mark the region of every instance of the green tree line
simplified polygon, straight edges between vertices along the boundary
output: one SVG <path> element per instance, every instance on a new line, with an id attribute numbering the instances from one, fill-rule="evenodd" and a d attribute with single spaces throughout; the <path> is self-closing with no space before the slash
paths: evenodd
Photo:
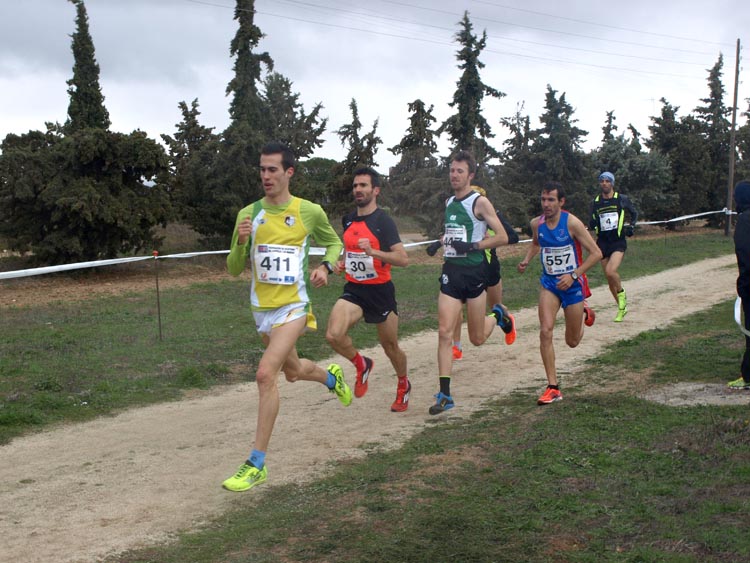
<path id="1" fill-rule="evenodd" d="M 238 26 L 229 48 L 235 71 L 225 91 L 230 98 L 228 127 L 221 133 L 201 122 L 199 99 L 177 103 L 183 119 L 158 142 L 139 130 L 126 134 L 111 131 L 84 0 L 68 0 L 76 9 L 75 30 L 72 35 L 73 75 L 68 81 L 69 104 L 65 123 L 46 123 L 47 130 L 7 135 L 0 145 L 0 234 L 13 250 L 30 253 L 38 263 L 52 264 L 113 257 L 159 247 L 154 228 L 172 221 L 186 223 L 201 235 L 206 248 L 225 248 L 237 210 L 262 194 L 257 169 L 261 145 L 272 139 L 288 143 L 300 160 L 295 179 L 295 194 L 321 203 L 329 213 L 338 214 L 350 205 L 351 174 L 360 165 L 375 166 L 381 144 L 377 119 L 369 128 L 360 121 L 356 98 L 350 101 L 351 121 L 334 130 L 347 154 L 342 161 L 313 157 L 329 124 L 320 102 L 307 111 L 290 79 L 275 71 L 271 54 L 257 50 L 264 33 L 254 23 L 254 0 L 236 0 L 234 18 Z M 567 208 L 584 217 L 597 188 L 593 179 L 605 168 L 617 176 L 617 189 L 629 195 L 646 219 L 661 220 L 681 215 L 723 209 L 726 199 L 730 158 L 734 158 L 736 178 L 750 177 L 750 104 L 740 115 L 734 155 L 730 149 L 731 109 L 724 102 L 722 54 L 707 74 L 707 94 L 692 111 L 683 111 L 662 97 L 660 114 L 652 117 L 646 136 L 630 124 L 621 129 L 612 110 L 604 117 L 600 147 L 586 152 L 582 147 L 590 133 L 578 127 L 573 106 L 564 93 L 548 85 L 539 127 L 534 130 L 522 104 L 496 124 L 507 134 L 500 145 L 493 142 L 496 134 L 481 107 L 486 97 L 501 98 L 506 94 L 483 82 L 481 56 L 487 41 L 486 31 L 477 34 L 466 11 L 454 36 L 459 73 L 450 107 L 454 112 L 442 123 L 437 123 L 432 103 L 419 99 L 408 102 L 409 120 L 400 143 L 387 149 L 400 159 L 387 173 L 387 187 L 381 200 L 393 214 L 417 218 L 427 236 L 437 235 L 444 198 L 449 195 L 447 172 L 449 154 L 438 154 L 437 140 L 445 135 L 451 150 L 468 149 L 476 155 L 479 165 L 476 180 L 516 226 L 526 225 L 530 216 L 539 212 L 538 196 L 542 182 L 552 179 L 563 182 L 568 193 Z M 716 227 L 724 217 L 711 214 L 709 224 Z"/>

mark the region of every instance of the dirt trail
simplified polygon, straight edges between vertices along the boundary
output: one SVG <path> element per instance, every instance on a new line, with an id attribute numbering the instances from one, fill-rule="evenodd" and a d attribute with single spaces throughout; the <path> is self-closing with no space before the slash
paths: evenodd
<path id="1" fill-rule="evenodd" d="M 257 402 L 255 384 L 239 384 L 198 398 L 132 410 L 88 423 L 66 426 L 13 441 L 0 449 L 0 562 L 89 562 L 115 552 L 169 539 L 176 531 L 194 528 L 237 503 L 238 495 L 221 490 L 220 482 L 234 471 L 251 447 Z M 269 483 L 242 496 L 262 496 L 264 488 L 289 482 L 301 482 L 323 474 L 333 461 L 364 455 L 365 446 L 394 447 L 425 426 L 472 413 L 486 400 L 522 387 L 528 389 L 530 409 L 545 382 L 538 350 L 538 321 L 535 307 L 516 312 L 519 334 L 516 344 L 506 347 L 498 330 L 482 348 L 467 347 L 463 360 L 455 364 L 453 389 L 457 408 L 436 418 L 426 413 L 436 391 L 436 333 L 426 332 L 404 340 L 413 388 L 410 410 L 399 415 L 388 411 L 396 390 L 390 366 L 380 348 L 366 351 L 376 362 L 368 395 L 344 409 L 325 389 L 309 384 L 281 383 L 282 406 L 268 455 Z M 587 331 L 582 344 L 573 352 L 564 346 L 561 329 L 556 334 L 557 360 L 563 389 L 574 380 L 582 361 L 599 353 L 604 346 L 733 298 L 736 269 L 734 256 L 729 255 L 627 282 L 630 311 L 624 323 L 612 323 L 616 307 L 606 288 L 598 288 L 590 302 L 597 312 L 597 323 Z M 343 364 L 349 381 L 353 380 L 350 364 Z M 718 383 L 712 393 L 728 395 Z M 566 400 L 575 400 L 575 391 L 566 394 Z"/>

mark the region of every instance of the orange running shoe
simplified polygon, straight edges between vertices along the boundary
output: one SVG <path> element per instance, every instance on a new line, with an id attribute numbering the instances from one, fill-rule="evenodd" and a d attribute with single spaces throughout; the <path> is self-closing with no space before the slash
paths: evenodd
<path id="1" fill-rule="evenodd" d="M 594 311 L 588 304 L 586 300 L 583 301 L 584 309 L 584 324 L 589 327 L 593 325 L 595 321 L 596 316 Z"/>
<path id="2" fill-rule="evenodd" d="M 374 365 L 374 362 L 370 358 L 364 357 L 365 369 L 361 371 L 357 368 L 354 393 L 355 397 L 360 398 L 364 396 L 368 389 L 368 382 L 369 376 Z"/>
<path id="3" fill-rule="evenodd" d="M 506 323 L 510 325 L 509 331 L 504 326 L 502 329 L 505 333 L 505 341 L 507 345 L 511 345 L 515 342 L 517 333 L 516 332 L 516 328 L 514 316 L 509 313 L 506 315 L 507 319 Z"/>
<path id="4" fill-rule="evenodd" d="M 557 389 L 553 389 L 548 386 L 543 393 L 539 398 L 537 402 L 538 405 L 542 405 L 549 404 L 556 401 L 559 401 L 563 399 L 562 393 Z"/>
<path id="5" fill-rule="evenodd" d="M 502 329 L 505 334 L 505 342 L 509 345 L 515 342 L 516 336 L 516 330 L 514 317 L 510 313 L 506 313 L 500 304 L 497 304 L 492 307 L 492 315 L 495 316 L 497 325 Z"/>
<path id="6" fill-rule="evenodd" d="M 411 383 L 407 380 L 405 386 L 397 386 L 397 395 L 396 399 L 391 406 L 391 412 L 403 412 L 407 410 L 410 396 L 411 388 Z"/>
<path id="7" fill-rule="evenodd" d="M 458 347 L 455 345 L 453 345 L 452 350 L 453 359 L 456 360 L 461 360 L 463 356 L 462 349 Z"/>

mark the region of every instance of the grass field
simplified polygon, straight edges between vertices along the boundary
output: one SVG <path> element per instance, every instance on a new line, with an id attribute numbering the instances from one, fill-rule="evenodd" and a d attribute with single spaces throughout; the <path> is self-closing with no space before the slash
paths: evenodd
<path id="1" fill-rule="evenodd" d="M 206 388 L 247 378 L 262 353 L 262 344 L 254 330 L 247 307 L 247 282 L 232 280 L 161 291 L 163 340 L 159 340 L 156 304 L 153 288 L 137 293 L 38 306 L 4 307 L 0 319 L 0 444 L 23 433 L 58 422 L 86 420 L 124 408 L 180 398 L 185 390 Z M 683 235 L 671 233 L 662 238 L 632 239 L 622 272 L 624 279 L 649 274 L 700 259 L 733 252 L 732 242 L 717 232 Z M 437 301 L 439 264 L 435 261 L 393 270 L 400 310 L 400 334 L 407 335 L 437 327 Z M 526 276 L 519 275 L 514 268 L 520 257 L 504 259 L 503 278 L 506 304 L 512 309 L 533 305 L 537 300 L 539 263 L 535 261 Z M 320 326 L 325 327 L 330 310 L 344 283 L 336 276 L 329 287 L 313 292 L 314 309 Z M 299 355 L 317 360 L 331 355 L 322 329 L 299 340 Z M 360 347 L 376 345 L 376 334 L 360 323 L 351 334 Z M 589 275 L 592 287 L 605 283 L 599 267 Z M 425 256 L 418 248 L 415 259 Z"/>
<path id="2" fill-rule="evenodd" d="M 239 496 L 236 509 L 168 546 L 131 552 L 112 560 L 120 563 L 322 561 L 330 562 L 551 561 L 693 562 L 750 561 L 750 429 L 747 407 L 667 407 L 636 398 L 643 382 L 712 381 L 715 370 L 738 365 L 743 344 L 730 320 L 731 303 L 724 303 L 664 330 L 655 330 L 615 345 L 590 363 L 577 385 L 566 388 L 571 399 L 548 409 L 529 409 L 526 394 L 494 401 L 470 419 L 429 426 L 398 450 L 372 454 L 332 469 L 328 478 L 305 485 L 268 488 L 262 496 Z M 236 366 L 255 363 L 261 344 L 252 332 L 245 304 L 247 289 L 242 282 L 222 282 L 163 292 L 165 339 L 157 339 L 154 300 L 151 292 L 70 303 L 3 309 L 0 332 L 0 437 L 6 440 L 57 421 L 85 420 L 126 407 L 180 398 L 185 390 L 237 381 Z M 718 233 L 632 241 L 622 273 L 625 280 L 704 258 L 732 252 L 732 243 Z M 437 264 L 424 264 L 396 272 L 403 334 L 436 328 Z M 510 308 L 532 306 L 537 296 L 536 275 L 517 276 L 514 259 L 507 259 L 502 273 Z M 330 355 L 321 331 L 300 340 L 302 354 L 314 359 Z M 315 292 L 316 308 L 322 326 L 339 287 Z M 358 329 L 354 339 L 363 347 L 375 344 L 372 331 Z M 598 270 L 591 274 L 594 287 L 603 281 Z"/>
<path id="3" fill-rule="evenodd" d="M 731 318 L 731 303 L 723 303 L 663 330 L 654 330 L 614 345 L 593 361 L 566 392 L 569 399 L 550 408 L 529 408 L 528 394 L 521 391 L 491 403 L 468 420 L 429 426 L 396 451 L 378 452 L 331 469 L 329 477 L 304 486 L 290 485 L 266 489 L 261 496 L 248 495 L 237 500 L 236 508 L 196 533 L 183 534 L 173 545 L 126 553 L 111 563 L 244 562 L 308 561 L 321 562 L 633 562 L 743 562 L 750 558 L 750 417 L 746 406 L 669 407 L 637 398 L 644 385 L 714 381 L 717 370 L 736 369 L 743 346 Z"/>

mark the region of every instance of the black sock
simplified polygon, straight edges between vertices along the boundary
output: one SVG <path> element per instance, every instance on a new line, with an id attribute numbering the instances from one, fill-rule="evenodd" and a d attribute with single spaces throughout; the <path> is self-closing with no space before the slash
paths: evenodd
<path id="1" fill-rule="evenodd" d="M 439 379 L 440 387 L 440 391 L 443 395 L 450 396 L 450 388 L 451 376 L 440 376 Z"/>
<path id="2" fill-rule="evenodd" d="M 554 385 L 548 384 L 548 386 L 547 387 L 551 389 L 559 390 L 559 385 Z"/>

